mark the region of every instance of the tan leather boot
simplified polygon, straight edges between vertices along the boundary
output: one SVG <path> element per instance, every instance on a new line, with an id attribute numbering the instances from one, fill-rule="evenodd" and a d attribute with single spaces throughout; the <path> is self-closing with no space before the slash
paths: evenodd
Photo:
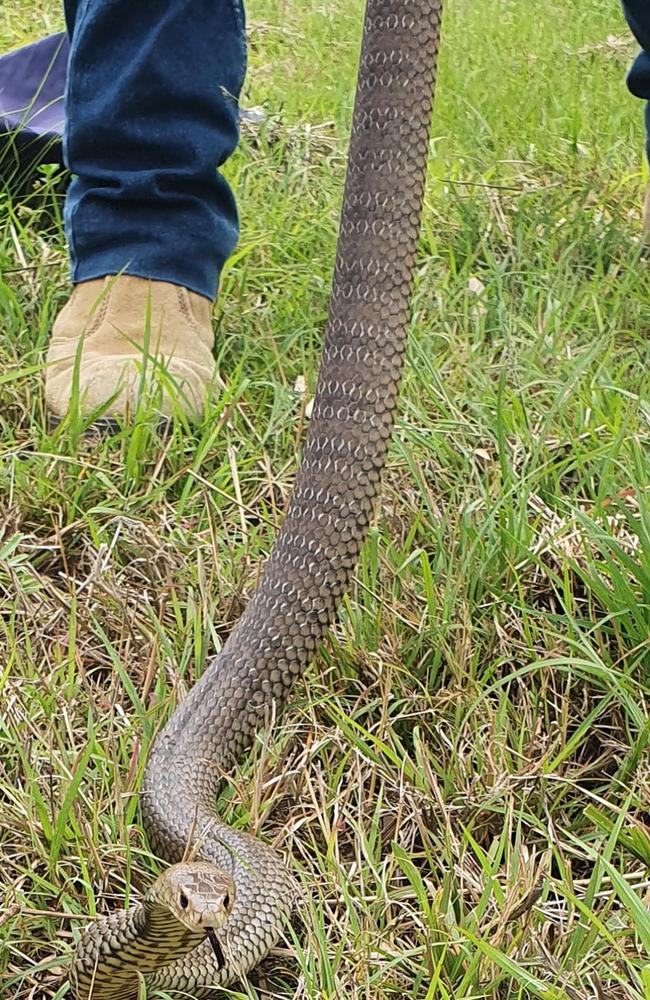
<path id="1" fill-rule="evenodd" d="M 77 284 L 55 322 L 46 359 L 45 395 L 48 408 L 55 417 L 63 417 L 71 404 L 76 364 L 78 368 L 79 404 L 82 415 L 88 415 L 114 397 L 103 413 L 105 417 L 126 416 L 134 413 L 144 383 L 146 393 L 161 385 L 157 410 L 169 417 L 177 407 L 190 416 L 199 415 L 213 386 L 215 367 L 212 355 L 213 335 L 211 323 L 212 305 L 208 299 L 175 284 L 119 274 Z"/>

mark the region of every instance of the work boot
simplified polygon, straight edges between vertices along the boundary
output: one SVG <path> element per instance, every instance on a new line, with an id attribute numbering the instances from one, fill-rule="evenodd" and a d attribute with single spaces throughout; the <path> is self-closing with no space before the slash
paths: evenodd
<path id="1" fill-rule="evenodd" d="M 212 305 L 209 299 L 175 284 L 120 274 L 77 284 L 55 321 L 46 360 L 45 399 L 53 418 L 63 418 L 70 406 L 78 376 L 78 402 L 81 415 L 86 417 L 102 406 L 102 418 L 128 417 L 134 413 L 143 394 L 156 399 L 156 409 L 164 416 L 171 416 L 178 408 L 190 417 L 201 414 L 215 377 L 215 367 L 212 355 L 213 335 L 211 323 Z"/>

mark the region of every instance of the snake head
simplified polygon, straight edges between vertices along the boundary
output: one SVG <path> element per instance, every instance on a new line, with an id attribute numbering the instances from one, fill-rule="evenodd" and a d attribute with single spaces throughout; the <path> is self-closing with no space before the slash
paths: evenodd
<path id="1" fill-rule="evenodd" d="M 175 919 L 185 927 L 194 932 L 203 930 L 212 938 L 210 932 L 222 927 L 232 912 L 235 899 L 235 885 L 231 877 L 208 862 L 195 861 L 175 864 L 166 869 L 146 893 L 150 901 L 167 908 Z"/>

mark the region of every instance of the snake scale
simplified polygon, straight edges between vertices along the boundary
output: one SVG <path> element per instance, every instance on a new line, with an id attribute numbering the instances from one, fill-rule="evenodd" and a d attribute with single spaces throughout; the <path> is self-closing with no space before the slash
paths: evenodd
<path id="1" fill-rule="evenodd" d="M 163 888 L 152 888 L 140 903 L 95 922 L 81 935 L 70 974 L 78 1000 L 136 1000 L 139 971 L 150 989 L 163 988 L 197 998 L 248 973 L 276 943 L 296 896 L 292 878 L 276 853 L 252 836 L 229 828 L 216 817 L 215 802 L 221 778 L 253 740 L 273 704 L 284 704 L 295 680 L 302 674 L 335 617 L 338 604 L 350 582 L 373 511 L 392 430 L 405 347 L 424 186 L 440 27 L 442 0 L 367 0 L 357 89 L 330 307 L 311 423 L 289 507 L 262 578 L 237 626 L 156 741 L 143 778 L 142 819 L 152 849 L 172 865 Z M 217 915 L 212 924 L 202 911 L 205 898 L 218 900 Z M 189 867 L 189 884 L 182 882 L 188 846 L 199 863 Z M 183 923 L 182 909 L 194 909 L 193 922 Z"/>

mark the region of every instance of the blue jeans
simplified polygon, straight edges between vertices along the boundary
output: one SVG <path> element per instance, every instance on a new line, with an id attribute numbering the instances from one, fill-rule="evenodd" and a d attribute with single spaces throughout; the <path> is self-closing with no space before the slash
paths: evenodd
<path id="1" fill-rule="evenodd" d="M 638 55 L 629 72 L 627 79 L 628 88 L 632 94 L 648 102 L 650 101 L 650 0 L 622 0 L 624 12 L 630 28 L 642 48 L 642 52 Z M 646 152 L 650 161 L 650 104 L 646 103 L 645 113 L 646 131 Z"/>
<path id="2" fill-rule="evenodd" d="M 216 170 L 234 150 L 238 139 L 237 101 L 245 73 L 246 51 L 243 0 L 64 0 L 71 49 L 66 94 L 65 161 L 75 176 L 67 195 L 65 217 L 74 282 L 120 273 L 174 282 L 212 299 L 216 294 L 221 268 L 237 242 L 238 226 L 236 206 L 230 188 Z M 650 102 L 650 0 L 623 0 L 624 14 L 642 49 L 627 78 L 630 92 Z M 646 106 L 647 133 L 650 138 L 650 109 Z"/>
<path id="3" fill-rule="evenodd" d="M 66 93 L 65 161 L 75 176 L 67 194 L 65 217 L 74 283 L 118 272 L 172 282 L 214 299 L 221 271 L 238 238 L 238 216 L 232 191 L 216 169 L 232 152 L 238 141 L 238 98 L 245 74 L 246 50 L 243 0 L 63 0 L 71 48 Z"/>

